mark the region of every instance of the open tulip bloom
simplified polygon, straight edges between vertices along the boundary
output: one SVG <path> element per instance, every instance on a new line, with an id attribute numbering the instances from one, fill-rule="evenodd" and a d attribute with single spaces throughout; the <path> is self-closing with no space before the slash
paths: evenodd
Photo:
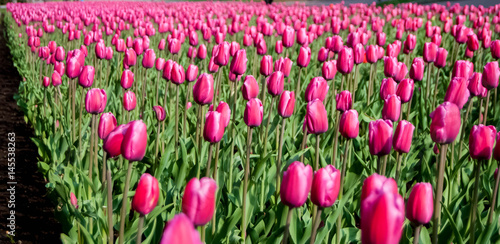
<path id="1" fill-rule="evenodd" d="M 16 68 L 23 80 L 6 90 L 15 101 L 33 132 L 32 139 L 38 150 L 36 158 L 48 188 L 50 201 L 56 203 L 61 223 L 69 223 L 58 237 L 69 243 L 151 243 L 331 243 L 424 243 L 500 242 L 498 200 L 500 175 L 494 173 L 500 160 L 500 114 L 498 92 L 500 72 L 500 5 L 493 1 L 483 1 L 482 5 L 467 5 L 461 2 L 427 4 L 403 3 L 389 5 L 334 3 L 323 6 L 253 2 L 127 2 L 126 6 L 117 2 L 55 2 L 35 4 L 8 3 L 2 11 L 6 47 L 12 56 L 10 69 Z"/>

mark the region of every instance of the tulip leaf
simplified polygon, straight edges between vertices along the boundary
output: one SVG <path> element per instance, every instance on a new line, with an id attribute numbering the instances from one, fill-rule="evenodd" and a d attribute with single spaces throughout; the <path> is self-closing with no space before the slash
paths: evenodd
<path id="1" fill-rule="evenodd" d="M 453 232 L 455 236 L 456 240 L 459 244 L 463 244 L 463 240 L 460 234 L 460 232 L 456 225 L 454 220 L 453 220 L 452 216 L 446 207 L 441 208 L 445 210 L 444 212 L 446 215 L 451 224 Z"/>

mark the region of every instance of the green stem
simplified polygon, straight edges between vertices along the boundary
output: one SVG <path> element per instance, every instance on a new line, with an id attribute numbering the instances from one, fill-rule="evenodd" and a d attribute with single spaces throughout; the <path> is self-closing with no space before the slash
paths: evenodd
<path id="1" fill-rule="evenodd" d="M 291 219 L 293 215 L 293 208 L 291 209 L 289 208 L 288 210 L 286 223 L 284 233 L 282 244 L 287 244 L 288 242 L 289 230 Z"/>
<path id="2" fill-rule="evenodd" d="M 474 188 L 473 197 L 473 201 L 471 207 L 472 210 L 470 218 L 470 227 L 469 231 L 470 231 L 469 235 L 470 237 L 469 241 L 471 244 L 475 243 L 475 226 L 477 209 L 478 197 L 479 186 L 480 176 L 481 165 L 478 159 L 475 164 Z"/>
<path id="3" fill-rule="evenodd" d="M 419 242 L 420 231 L 422 226 L 423 225 L 419 225 L 415 228 L 414 235 L 413 244 L 418 244 Z"/>
<path id="4" fill-rule="evenodd" d="M 427 78 L 426 83 L 427 81 L 426 90 L 426 97 L 429 98 L 430 94 L 431 79 L 432 67 L 433 67 L 430 62 L 429 64 L 428 62 L 427 67 Z M 425 99 L 425 106 L 428 110 L 429 99 Z"/>
<path id="5" fill-rule="evenodd" d="M 82 130 L 81 132 L 82 124 L 82 117 L 84 116 L 83 111 L 83 106 L 85 102 L 85 89 L 82 89 L 82 94 L 81 98 L 80 107 L 79 112 L 80 110 L 79 117 L 79 126 L 78 130 L 79 140 L 78 138 L 79 143 L 78 144 L 79 150 L 78 150 L 81 156 L 82 149 L 82 145 L 81 141 L 82 137 Z"/>
<path id="6" fill-rule="evenodd" d="M 286 120 L 286 118 L 283 118 L 282 126 L 281 131 L 279 146 L 278 153 L 277 167 L 276 176 L 276 199 L 278 198 L 280 189 L 281 175 L 281 170 L 282 150 L 284 142 L 283 140 L 284 136 Z M 277 199 L 276 202 L 277 204 Z"/>
<path id="7" fill-rule="evenodd" d="M 318 208 L 317 216 L 314 222 L 312 232 L 310 239 L 310 244 L 314 244 L 316 236 L 317 231 L 321 221 L 322 208 Z"/>
<path id="8" fill-rule="evenodd" d="M 107 159 L 107 155 L 106 151 L 103 150 L 102 171 L 102 181 L 100 182 L 104 183 L 106 180 L 106 170 L 107 166 L 106 163 Z"/>
<path id="9" fill-rule="evenodd" d="M 307 141 L 307 137 L 308 133 L 307 132 L 307 127 L 304 131 L 303 129 L 303 135 L 301 147 L 301 151 L 305 149 Z M 300 162 L 304 162 L 304 153 L 302 153 L 300 160 Z"/>
<path id="10" fill-rule="evenodd" d="M 487 122 L 488 110 L 489 106 L 490 96 L 490 92 L 488 89 L 486 98 L 485 111 L 483 117 L 483 124 L 485 124 L 486 126 Z"/>
<path id="11" fill-rule="evenodd" d="M 339 118 L 340 114 L 337 110 L 336 113 L 336 120 L 335 118 L 336 127 L 334 139 L 334 145 L 332 151 L 333 151 L 332 154 L 331 164 L 334 165 L 335 165 L 337 154 L 338 141 L 339 131 L 339 125 L 340 127 Z M 336 167 L 339 168 L 340 168 L 340 164 L 337 164 Z"/>
<path id="12" fill-rule="evenodd" d="M 142 213 L 139 218 L 138 229 L 137 235 L 136 244 L 138 244 L 142 243 L 142 235 L 144 220 L 144 216 Z"/>
<path id="13" fill-rule="evenodd" d="M 437 75 L 434 88 L 434 94 L 432 102 L 432 108 L 436 108 L 435 107 L 437 103 L 438 86 L 439 82 L 440 75 L 440 71 L 438 67 Z"/>
<path id="14" fill-rule="evenodd" d="M 127 213 L 128 201 L 128 195 L 130 180 L 132 171 L 133 163 L 132 161 L 129 161 L 124 189 L 122 200 L 122 207 L 120 217 L 120 226 L 119 239 L 119 243 L 122 244 L 124 243 L 125 222 L 125 218 Z"/>
<path id="15" fill-rule="evenodd" d="M 296 89 L 295 94 L 296 98 L 301 98 L 300 93 L 300 81 L 302 70 L 302 68 L 299 68 L 299 72 L 297 80 Z"/>
<path id="16" fill-rule="evenodd" d="M 209 151 L 207 164 L 206 171 L 206 177 L 209 177 L 210 176 L 210 172 L 212 159 L 213 148 L 213 144 L 211 142 L 209 146 Z"/>
<path id="17" fill-rule="evenodd" d="M 107 171 L 107 207 L 108 227 L 108 242 L 110 243 L 114 243 L 113 238 L 114 240 L 113 227 L 113 209 L 112 192 L 113 184 L 111 176 L 111 166 Z"/>
<path id="18" fill-rule="evenodd" d="M 216 149 L 214 167 L 213 178 L 216 182 L 216 185 L 219 185 L 218 180 L 218 163 L 220 147 L 220 142 L 218 142 L 217 145 Z M 217 210 L 216 207 L 214 210 L 214 214 L 212 220 L 212 235 L 214 235 L 216 230 L 216 214 Z M 216 190 L 216 194 L 217 196 L 217 191 L 219 190 Z"/>
<path id="19" fill-rule="evenodd" d="M 446 144 L 442 144 L 440 150 L 441 158 L 438 167 L 438 171 L 436 187 L 436 197 L 434 201 L 434 205 L 433 228 L 432 244 L 437 244 L 438 242 L 438 233 L 440 224 L 441 204 L 443 192 L 444 170 L 445 170 L 446 158 L 447 151 L 448 145 Z"/>
<path id="20" fill-rule="evenodd" d="M 246 160 L 244 176 L 244 180 L 243 201 L 243 210 L 241 228 L 240 232 L 242 233 L 242 239 L 245 240 L 246 236 L 246 200 L 247 196 L 248 180 L 250 169 L 250 156 L 252 137 L 252 127 L 248 127 L 247 136 L 247 145 Z"/>
<path id="21" fill-rule="evenodd" d="M 492 197 L 489 216 L 488 222 L 490 225 L 493 221 L 493 218 L 495 214 L 495 210 L 497 198 L 498 191 L 500 179 L 500 174 L 498 173 L 497 172 L 497 176 L 495 179 L 495 185 Z"/>
<path id="22" fill-rule="evenodd" d="M 396 152 L 397 162 L 396 177 L 395 176 L 396 183 L 400 182 L 398 181 L 400 176 L 401 166 L 402 157 L 403 159 L 404 155 L 403 155 L 398 152 Z"/>
<path id="23" fill-rule="evenodd" d="M 233 188 L 233 174 L 234 154 L 234 148 L 236 133 L 235 129 L 236 125 L 235 119 L 236 117 L 236 111 L 237 99 L 238 89 L 237 82 L 233 82 L 234 86 L 234 95 L 232 107 L 232 121 L 231 132 L 232 136 L 231 143 L 231 148 L 230 153 L 231 151 L 229 170 L 229 181 L 228 186 L 229 192 L 231 192 Z"/>
<path id="24" fill-rule="evenodd" d="M 179 85 L 177 85 L 176 88 L 176 108 L 175 125 L 175 147 L 174 145 L 175 151 L 175 155 L 176 161 L 178 158 L 178 140 L 179 134 L 178 130 L 179 112 Z"/>
<path id="25" fill-rule="evenodd" d="M 160 137 L 161 121 L 158 121 L 157 132 L 155 143 L 155 150 L 153 166 L 154 169 L 157 169 L 158 165 L 157 163 L 158 155 L 159 143 Z M 156 170 L 152 171 L 155 172 Z"/>

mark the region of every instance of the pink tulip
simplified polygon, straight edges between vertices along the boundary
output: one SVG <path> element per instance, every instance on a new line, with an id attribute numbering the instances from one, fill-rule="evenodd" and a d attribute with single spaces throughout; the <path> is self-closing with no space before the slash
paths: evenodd
<path id="1" fill-rule="evenodd" d="M 281 117 L 286 118 L 291 117 L 293 113 L 295 104 L 295 94 L 292 90 L 292 92 L 288 91 L 284 91 L 281 96 L 280 99 L 278 107 L 278 112 Z"/>
<path id="2" fill-rule="evenodd" d="M 351 93 L 347 90 L 345 90 L 336 95 L 336 110 L 337 110 L 343 113 L 343 112 L 351 109 L 352 107 L 352 97 Z"/>
<path id="3" fill-rule="evenodd" d="M 393 130 L 392 122 L 389 120 L 382 120 L 381 119 L 374 121 L 369 122 L 369 145 L 370 153 L 373 155 L 381 156 L 389 154 L 392 148 L 392 144 Z"/>
<path id="4" fill-rule="evenodd" d="M 252 127 L 256 127 L 260 126 L 261 123 L 263 118 L 263 107 L 262 102 L 258 99 L 256 98 L 252 98 L 247 102 L 246 107 L 244 113 L 244 121 L 247 126 Z"/>
<path id="5" fill-rule="evenodd" d="M 488 90 L 494 89 L 497 88 L 499 83 L 500 69 L 497 61 L 487 63 L 484 67 L 484 69 L 482 75 L 482 85 Z"/>
<path id="6" fill-rule="evenodd" d="M 280 190 L 280 197 L 283 204 L 291 208 L 296 208 L 302 206 L 306 201 L 308 197 L 309 193 L 311 189 L 313 179 L 313 174 L 312 169 L 310 165 L 305 165 L 298 161 L 294 161 L 283 174 L 282 184 Z"/>
<path id="7" fill-rule="evenodd" d="M 96 88 L 93 88 L 89 90 L 88 91 L 85 98 L 85 107 L 87 112 L 93 114 L 98 114 L 103 112 L 106 106 L 107 100 L 107 98 L 105 90 Z"/>
<path id="8" fill-rule="evenodd" d="M 354 60 L 353 53 L 352 49 L 348 47 L 344 47 L 338 54 L 337 65 L 337 70 L 343 74 L 348 74 L 352 71 L 354 63 Z"/>
<path id="9" fill-rule="evenodd" d="M 272 56 L 268 55 L 264 55 L 266 56 L 263 56 L 260 62 L 260 74 L 266 77 L 270 75 L 273 71 L 273 61 Z"/>
<path id="10" fill-rule="evenodd" d="M 194 178 L 189 181 L 186 186 L 184 192 L 182 199 L 182 211 L 192 222 L 196 226 L 202 226 L 208 223 L 213 216 L 215 208 L 215 196 L 217 188 L 216 182 L 210 178 L 205 177 L 200 179 Z"/>
<path id="11" fill-rule="evenodd" d="M 430 222 L 434 211 L 433 189 L 431 183 L 416 183 L 413 187 L 407 202 L 406 209 L 406 217 L 413 223 L 417 225 L 424 225 Z"/>
<path id="12" fill-rule="evenodd" d="M 330 164 L 325 167 L 320 169 L 314 173 L 314 175 L 311 190 L 311 202 L 320 207 L 325 208 L 331 207 L 337 199 L 339 193 L 340 181 L 340 171 Z"/>
<path id="13" fill-rule="evenodd" d="M 211 104 L 214 94 L 214 81 L 212 75 L 206 73 L 202 73 L 204 74 L 201 74 L 196 82 L 193 87 L 193 98 L 195 102 L 201 105 Z"/>
<path id="14" fill-rule="evenodd" d="M 461 122 L 460 113 L 458 106 L 453 103 L 449 102 L 445 102 L 440 105 L 430 114 L 431 120 L 430 129 L 431 137 L 433 141 L 439 144 L 447 144 L 451 143 L 455 140 L 458 135 L 460 131 Z"/>
<path id="15" fill-rule="evenodd" d="M 146 124 L 141 120 L 136 120 L 128 123 L 128 127 L 125 134 L 124 133 L 123 140 L 121 146 L 121 150 L 123 157 L 129 161 L 141 161 L 146 153 L 147 139 L 148 136 Z"/>
<path id="16" fill-rule="evenodd" d="M 206 120 L 203 133 L 204 139 L 210 143 L 215 143 L 219 142 L 222 138 L 224 134 L 224 131 L 225 127 L 222 122 L 221 119 L 221 115 L 219 112 L 215 111 L 210 111 L 205 115 L 205 120 Z"/>
<path id="17" fill-rule="evenodd" d="M 323 102 L 328 92 L 329 87 L 325 79 L 321 77 L 316 77 L 312 79 L 311 79 L 305 91 L 305 100 L 306 102 L 310 102 L 316 99 L 318 99 Z"/>
<path id="18" fill-rule="evenodd" d="M 255 78 L 251 75 L 247 75 L 244 80 L 244 83 L 241 89 L 242 94 L 244 99 L 248 101 L 249 100 L 258 96 L 259 92 L 259 86 Z"/>
<path id="19" fill-rule="evenodd" d="M 153 176 L 145 172 L 140 178 L 131 204 L 131 208 L 136 211 L 142 215 L 145 215 L 149 213 L 156 207 L 159 197 L 159 185 L 157 179 Z"/>
<path id="20" fill-rule="evenodd" d="M 326 110 L 323 104 L 320 100 L 316 99 L 308 103 L 307 106 L 306 117 L 308 133 L 313 134 L 321 134 L 327 131 L 328 129 L 328 118 Z"/>
<path id="21" fill-rule="evenodd" d="M 446 92 L 444 99 L 445 103 L 447 101 L 454 103 L 458 106 L 459 109 L 462 109 L 465 104 L 468 100 L 470 93 L 468 88 L 469 84 L 469 80 L 466 79 L 462 77 L 454 77 L 451 81 Z"/>
<path id="22" fill-rule="evenodd" d="M 164 121 L 166 117 L 166 113 L 163 107 L 161 106 L 153 106 L 153 109 L 156 115 L 157 120 L 160 121 Z"/>
<path id="23" fill-rule="evenodd" d="M 348 110 L 343 113 L 340 119 L 339 126 L 339 131 L 344 138 L 349 139 L 353 139 L 357 137 L 359 133 L 359 125 L 358 114 L 356 110 L 352 109 Z"/>
<path id="24" fill-rule="evenodd" d="M 112 113 L 108 112 L 109 113 L 103 113 L 100 118 L 98 128 L 98 135 L 100 139 L 105 140 L 111 132 L 115 129 L 117 125 L 117 121 L 115 117 Z"/>
<path id="25" fill-rule="evenodd" d="M 199 234 L 196 230 L 191 221 L 183 212 L 174 216 L 174 218 L 167 222 L 163 231 L 162 237 L 159 244 L 179 243 L 186 244 L 202 244 Z"/>
<path id="26" fill-rule="evenodd" d="M 409 122 L 405 120 L 401 120 L 398 124 L 394 134 L 393 140 L 393 144 L 394 150 L 400 153 L 408 153 L 410 149 L 413 136 L 413 134 L 415 127 Z"/>
<path id="27" fill-rule="evenodd" d="M 480 124 L 478 125 L 474 125 L 471 130 L 469 138 L 469 153 L 471 158 L 479 160 L 489 160 L 491 157 L 493 149 L 493 145 L 495 144 L 496 129 L 493 125 L 487 126 Z"/>

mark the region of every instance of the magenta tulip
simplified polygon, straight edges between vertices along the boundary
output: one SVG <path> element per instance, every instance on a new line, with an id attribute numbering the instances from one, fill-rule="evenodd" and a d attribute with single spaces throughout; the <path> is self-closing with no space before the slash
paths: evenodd
<path id="1" fill-rule="evenodd" d="M 191 221 L 183 212 L 174 216 L 174 218 L 167 222 L 163 231 L 162 237 L 160 241 L 160 244 L 180 243 L 185 244 L 202 244 L 199 234 L 196 230 Z"/>
<path id="2" fill-rule="evenodd" d="M 126 133 L 124 134 L 123 141 L 121 147 L 121 151 L 124 158 L 130 161 L 141 161 L 146 153 L 147 139 L 148 136 L 146 124 L 141 120 L 136 120 L 128 123 L 128 127 Z"/>
<path id="3" fill-rule="evenodd" d="M 157 120 L 160 121 L 164 121 L 166 117 L 166 114 L 164 108 L 161 106 L 153 106 L 153 109 L 156 115 Z"/>
<path id="4" fill-rule="evenodd" d="M 295 93 L 292 91 L 284 91 L 281 95 L 278 107 L 278 112 L 281 117 L 286 118 L 290 117 L 293 115 L 295 103 Z"/>
<path id="5" fill-rule="evenodd" d="M 341 117 L 339 123 L 339 131 L 344 138 L 349 139 L 353 139 L 357 137 L 359 133 L 359 125 L 358 114 L 356 110 L 352 109 L 344 112 Z"/>
<path id="6" fill-rule="evenodd" d="M 340 183 L 340 171 L 330 164 L 325 167 L 320 169 L 314 173 L 314 175 L 311 190 L 311 202 L 320 207 L 325 208 L 330 207 L 334 204 L 337 199 L 339 193 Z"/>
<path id="7" fill-rule="evenodd" d="M 193 87 L 193 98 L 195 102 L 201 105 L 209 104 L 212 102 L 214 95 L 214 83 L 213 76 L 209 74 L 205 73 L 201 74 L 196 82 Z"/>
<path id="8" fill-rule="evenodd" d="M 204 177 L 200 179 L 194 178 L 189 181 L 186 186 L 184 192 L 182 199 L 182 211 L 192 222 L 196 226 L 202 226 L 208 223 L 213 216 L 215 209 L 215 201 L 217 186 L 215 181 L 210 178 Z"/>
<path id="9" fill-rule="evenodd" d="M 462 77 L 453 77 L 449 85 L 444 98 L 445 103 L 446 101 L 451 102 L 457 105 L 459 109 L 462 109 L 465 104 L 468 100 L 470 93 L 468 88 L 469 84 L 469 80 L 466 79 Z"/>
<path id="10" fill-rule="evenodd" d="M 93 114 L 98 114 L 103 112 L 106 106 L 107 100 L 107 98 L 106 93 L 104 89 L 93 88 L 89 90 L 88 91 L 85 98 L 85 107 L 87 112 Z"/>
<path id="11" fill-rule="evenodd" d="M 249 100 L 258 96 L 259 92 L 259 86 L 255 78 L 251 75 L 247 75 L 244 80 L 244 84 L 242 86 L 241 91 L 244 99 L 248 101 Z"/>
<path id="12" fill-rule="evenodd" d="M 137 103 L 135 93 L 132 91 L 128 91 L 124 93 L 123 98 L 123 106 L 125 110 L 130 111 L 134 110 L 136 106 Z"/>
<path id="13" fill-rule="evenodd" d="M 380 119 L 375 121 L 371 121 L 369 124 L 369 149 L 371 154 L 374 155 L 381 156 L 389 154 L 392 148 L 393 128 L 392 122 L 389 120 L 384 120 Z"/>
<path id="14" fill-rule="evenodd" d="M 261 101 L 257 98 L 252 98 L 247 102 L 246 107 L 244 113 L 244 121 L 247 126 L 252 127 L 256 127 L 260 126 L 261 123 L 263 118 L 263 106 Z"/>
<path id="15" fill-rule="evenodd" d="M 461 121 L 460 115 L 460 111 L 457 105 L 453 103 L 449 102 L 445 102 L 440 105 L 430 114 L 431 120 L 430 129 L 431 137 L 433 141 L 439 144 L 447 144 L 451 143 L 455 140 L 457 136 L 460 131 Z"/>
<path id="16" fill-rule="evenodd" d="M 142 215 L 145 215 L 149 213 L 156 207 L 159 197 L 160 192 L 159 191 L 159 185 L 157 179 L 153 176 L 145 172 L 140 178 L 131 204 L 131 208 Z"/>
<path id="17" fill-rule="evenodd" d="M 103 113 L 100 118 L 98 128 L 98 134 L 99 138 L 103 140 L 107 138 L 110 133 L 115 129 L 117 125 L 117 121 L 115 117 L 112 113 L 108 112 L 109 113 Z"/>
<path id="18" fill-rule="evenodd" d="M 395 133 L 394 131 L 393 144 L 394 150 L 400 153 L 408 153 L 410 149 L 413 136 L 413 134 L 415 127 L 409 122 L 405 120 L 403 120 L 398 123 Z"/>
<path id="19" fill-rule="evenodd" d="M 294 161 L 283 174 L 282 182 L 280 190 L 280 197 L 283 204 L 291 208 L 296 208 L 302 206 L 306 201 L 308 197 L 309 193 L 311 189 L 313 178 L 313 173 L 312 169 L 310 165 L 305 165 L 298 161 Z"/>
<path id="20" fill-rule="evenodd" d="M 481 160 L 489 160 L 491 157 L 493 149 L 495 142 L 496 133 L 496 129 L 493 125 L 487 126 L 480 124 L 478 125 L 474 125 L 471 130 L 469 138 L 469 153 L 471 158 Z"/>
<path id="21" fill-rule="evenodd" d="M 431 183 L 416 183 L 413 187 L 407 202 L 406 209 L 406 217 L 413 223 L 417 225 L 424 225 L 430 222 L 433 215 L 434 210 L 433 189 Z"/>
<path id="22" fill-rule="evenodd" d="M 313 134 L 321 134 L 327 131 L 328 129 L 328 118 L 326 110 L 323 104 L 320 100 L 316 99 L 308 103 L 307 106 L 306 117 L 308 133 Z"/>
<path id="23" fill-rule="evenodd" d="M 352 107 L 352 97 L 351 93 L 347 90 L 345 90 L 336 95 L 336 110 L 337 110 L 343 113 L 343 112 L 351 109 Z"/>

